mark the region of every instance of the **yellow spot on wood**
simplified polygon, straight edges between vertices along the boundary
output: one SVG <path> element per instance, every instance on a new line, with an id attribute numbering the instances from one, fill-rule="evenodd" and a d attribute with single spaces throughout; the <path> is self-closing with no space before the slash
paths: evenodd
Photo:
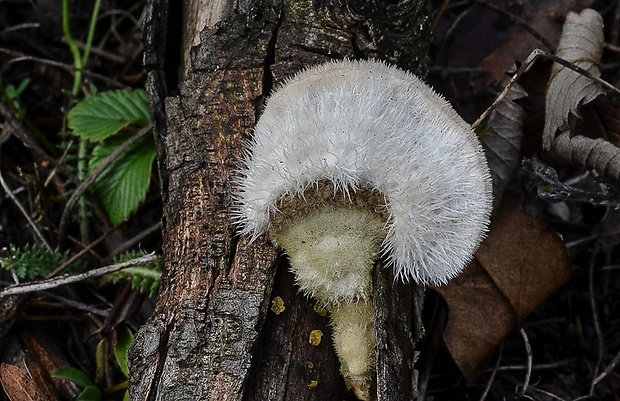
<path id="1" fill-rule="evenodd" d="M 309 369 L 313 369 L 314 367 L 314 363 L 311 361 L 307 361 L 306 363 L 306 367 Z"/>
<path id="2" fill-rule="evenodd" d="M 327 315 L 327 310 L 321 306 L 317 303 L 314 307 L 315 312 L 319 315 L 323 317 Z"/>
<path id="3" fill-rule="evenodd" d="M 285 310 L 284 302 L 282 298 L 280 296 L 276 296 L 272 301 L 271 311 L 272 310 L 277 316 Z"/>
<path id="4" fill-rule="evenodd" d="M 312 390 L 316 389 L 318 386 L 318 381 L 314 380 L 313 380 L 308 384 L 308 388 Z"/>
<path id="5" fill-rule="evenodd" d="M 317 346 L 320 344 L 323 334 L 321 330 L 316 329 L 311 331 L 309 337 L 309 341 L 311 345 Z"/>

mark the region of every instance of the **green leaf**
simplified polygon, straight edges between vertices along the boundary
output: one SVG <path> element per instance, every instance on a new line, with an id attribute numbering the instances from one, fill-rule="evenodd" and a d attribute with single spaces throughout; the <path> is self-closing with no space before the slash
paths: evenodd
<path id="1" fill-rule="evenodd" d="M 124 401 L 130 401 L 130 396 L 128 390 L 127 390 L 124 395 L 123 400 Z"/>
<path id="2" fill-rule="evenodd" d="M 116 283 L 123 279 L 127 279 L 131 280 L 132 288 L 151 297 L 155 296 L 159 289 L 161 282 L 162 259 L 160 258 L 155 261 L 142 266 L 138 266 L 121 270 L 104 276 L 104 281 Z M 119 263 L 144 256 L 143 252 L 135 251 L 127 251 L 114 259 L 114 263 Z"/>
<path id="3" fill-rule="evenodd" d="M 124 91 L 108 91 L 88 98 L 78 103 L 68 114 L 68 125 L 73 131 L 75 135 L 95 141 L 103 140 L 115 134 L 122 129 L 130 125 L 146 126 L 150 121 L 150 115 L 147 104 L 146 92 L 142 90 L 136 90 L 132 92 Z"/>
<path id="4" fill-rule="evenodd" d="M 30 78 L 25 78 L 27 79 L 22 80 L 17 89 L 16 89 L 18 96 L 22 94 L 30 84 L 31 80 Z"/>
<path id="5" fill-rule="evenodd" d="M 115 356 L 118 363 L 125 376 L 129 378 L 129 371 L 127 351 L 128 351 L 129 347 L 133 341 L 133 335 L 130 330 L 126 326 L 117 332 L 117 341 L 114 347 Z"/>
<path id="6" fill-rule="evenodd" d="M 52 372 L 51 377 L 53 378 L 71 381 L 80 387 L 87 388 L 93 385 L 91 380 L 85 373 L 78 369 L 70 367 L 66 367 L 57 369 Z"/>
<path id="7" fill-rule="evenodd" d="M 99 199 L 111 222 L 115 226 L 127 219 L 138 207 L 145 198 L 150 182 L 151 169 L 156 153 L 153 136 L 147 135 L 131 146 L 115 159 L 93 184 L 92 189 Z M 130 136 L 126 134 L 111 137 L 95 147 L 89 166 L 91 171 L 95 169 Z"/>
<path id="8" fill-rule="evenodd" d="M 83 392 L 76 398 L 76 401 L 100 401 L 102 396 L 101 392 L 97 387 L 93 386 L 90 386 L 85 388 Z"/>
<path id="9" fill-rule="evenodd" d="M 123 269 L 123 274 L 117 275 L 118 278 L 131 278 L 132 282 L 132 288 L 143 294 L 146 294 L 151 297 L 155 295 L 159 289 L 161 281 L 161 271 L 154 270 L 154 266 L 149 266 L 145 267 L 136 267 Z"/>
<path id="10" fill-rule="evenodd" d="M 99 340 L 96 350 L 96 372 L 95 383 L 103 387 L 105 378 L 106 368 L 106 344 L 105 339 Z"/>
<path id="11" fill-rule="evenodd" d="M 4 268 L 14 270 L 19 278 L 25 278 L 29 280 L 46 276 L 68 260 L 73 255 L 68 251 L 62 252 L 55 250 L 51 252 L 43 245 L 31 244 L 21 247 L 16 247 L 10 244 L 10 257 L 4 258 L 0 258 L 0 263 Z"/>

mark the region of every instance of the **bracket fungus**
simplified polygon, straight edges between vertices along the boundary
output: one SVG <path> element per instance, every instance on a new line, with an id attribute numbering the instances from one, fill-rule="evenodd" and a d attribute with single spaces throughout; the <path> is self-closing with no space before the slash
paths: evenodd
<path id="1" fill-rule="evenodd" d="M 327 63 L 304 70 L 286 81 L 270 97 L 256 127 L 237 180 L 235 219 L 242 233 L 254 239 L 265 233 L 287 254 L 298 285 L 307 294 L 313 297 L 329 311 L 333 327 L 333 340 L 347 384 L 360 399 L 368 399 L 375 363 L 374 310 L 372 296 L 372 268 L 379 255 L 392 268 L 397 279 L 424 284 L 443 284 L 461 272 L 471 259 L 487 230 L 492 206 L 491 181 L 483 150 L 474 132 L 443 99 L 414 75 L 381 62 L 345 60 Z"/>

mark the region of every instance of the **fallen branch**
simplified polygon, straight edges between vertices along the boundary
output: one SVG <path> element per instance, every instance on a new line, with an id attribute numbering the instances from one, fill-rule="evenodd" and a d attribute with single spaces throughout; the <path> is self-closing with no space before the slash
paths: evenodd
<path id="1" fill-rule="evenodd" d="M 49 279 L 10 286 L 0 292 L 0 299 L 12 295 L 48 290 L 65 285 L 108 274 L 131 267 L 143 265 L 156 261 L 158 257 L 154 252 L 150 254 L 124 262 L 103 267 L 79 274 L 68 276 L 57 277 Z"/>

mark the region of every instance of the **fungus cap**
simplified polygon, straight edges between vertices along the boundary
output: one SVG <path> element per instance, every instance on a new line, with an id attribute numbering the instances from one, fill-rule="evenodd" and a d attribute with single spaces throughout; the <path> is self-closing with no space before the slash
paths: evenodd
<path id="1" fill-rule="evenodd" d="M 353 61 L 345 60 L 327 63 L 304 70 L 286 81 L 271 95 L 254 131 L 237 184 L 235 219 L 243 232 L 254 239 L 271 228 L 270 216 L 278 212 L 279 202 L 286 196 L 302 196 L 306 189 L 326 180 L 333 183 L 334 189 L 347 194 L 361 188 L 379 191 L 385 197 L 387 234 L 382 244 L 381 253 L 393 268 L 397 278 L 424 283 L 442 284 L 458 274 L 472 258 L 487 229 L 492 205 L 491 180 L 483 150 L 473 130 L 442 97 L 412 74 L 378 61 Z"/>

